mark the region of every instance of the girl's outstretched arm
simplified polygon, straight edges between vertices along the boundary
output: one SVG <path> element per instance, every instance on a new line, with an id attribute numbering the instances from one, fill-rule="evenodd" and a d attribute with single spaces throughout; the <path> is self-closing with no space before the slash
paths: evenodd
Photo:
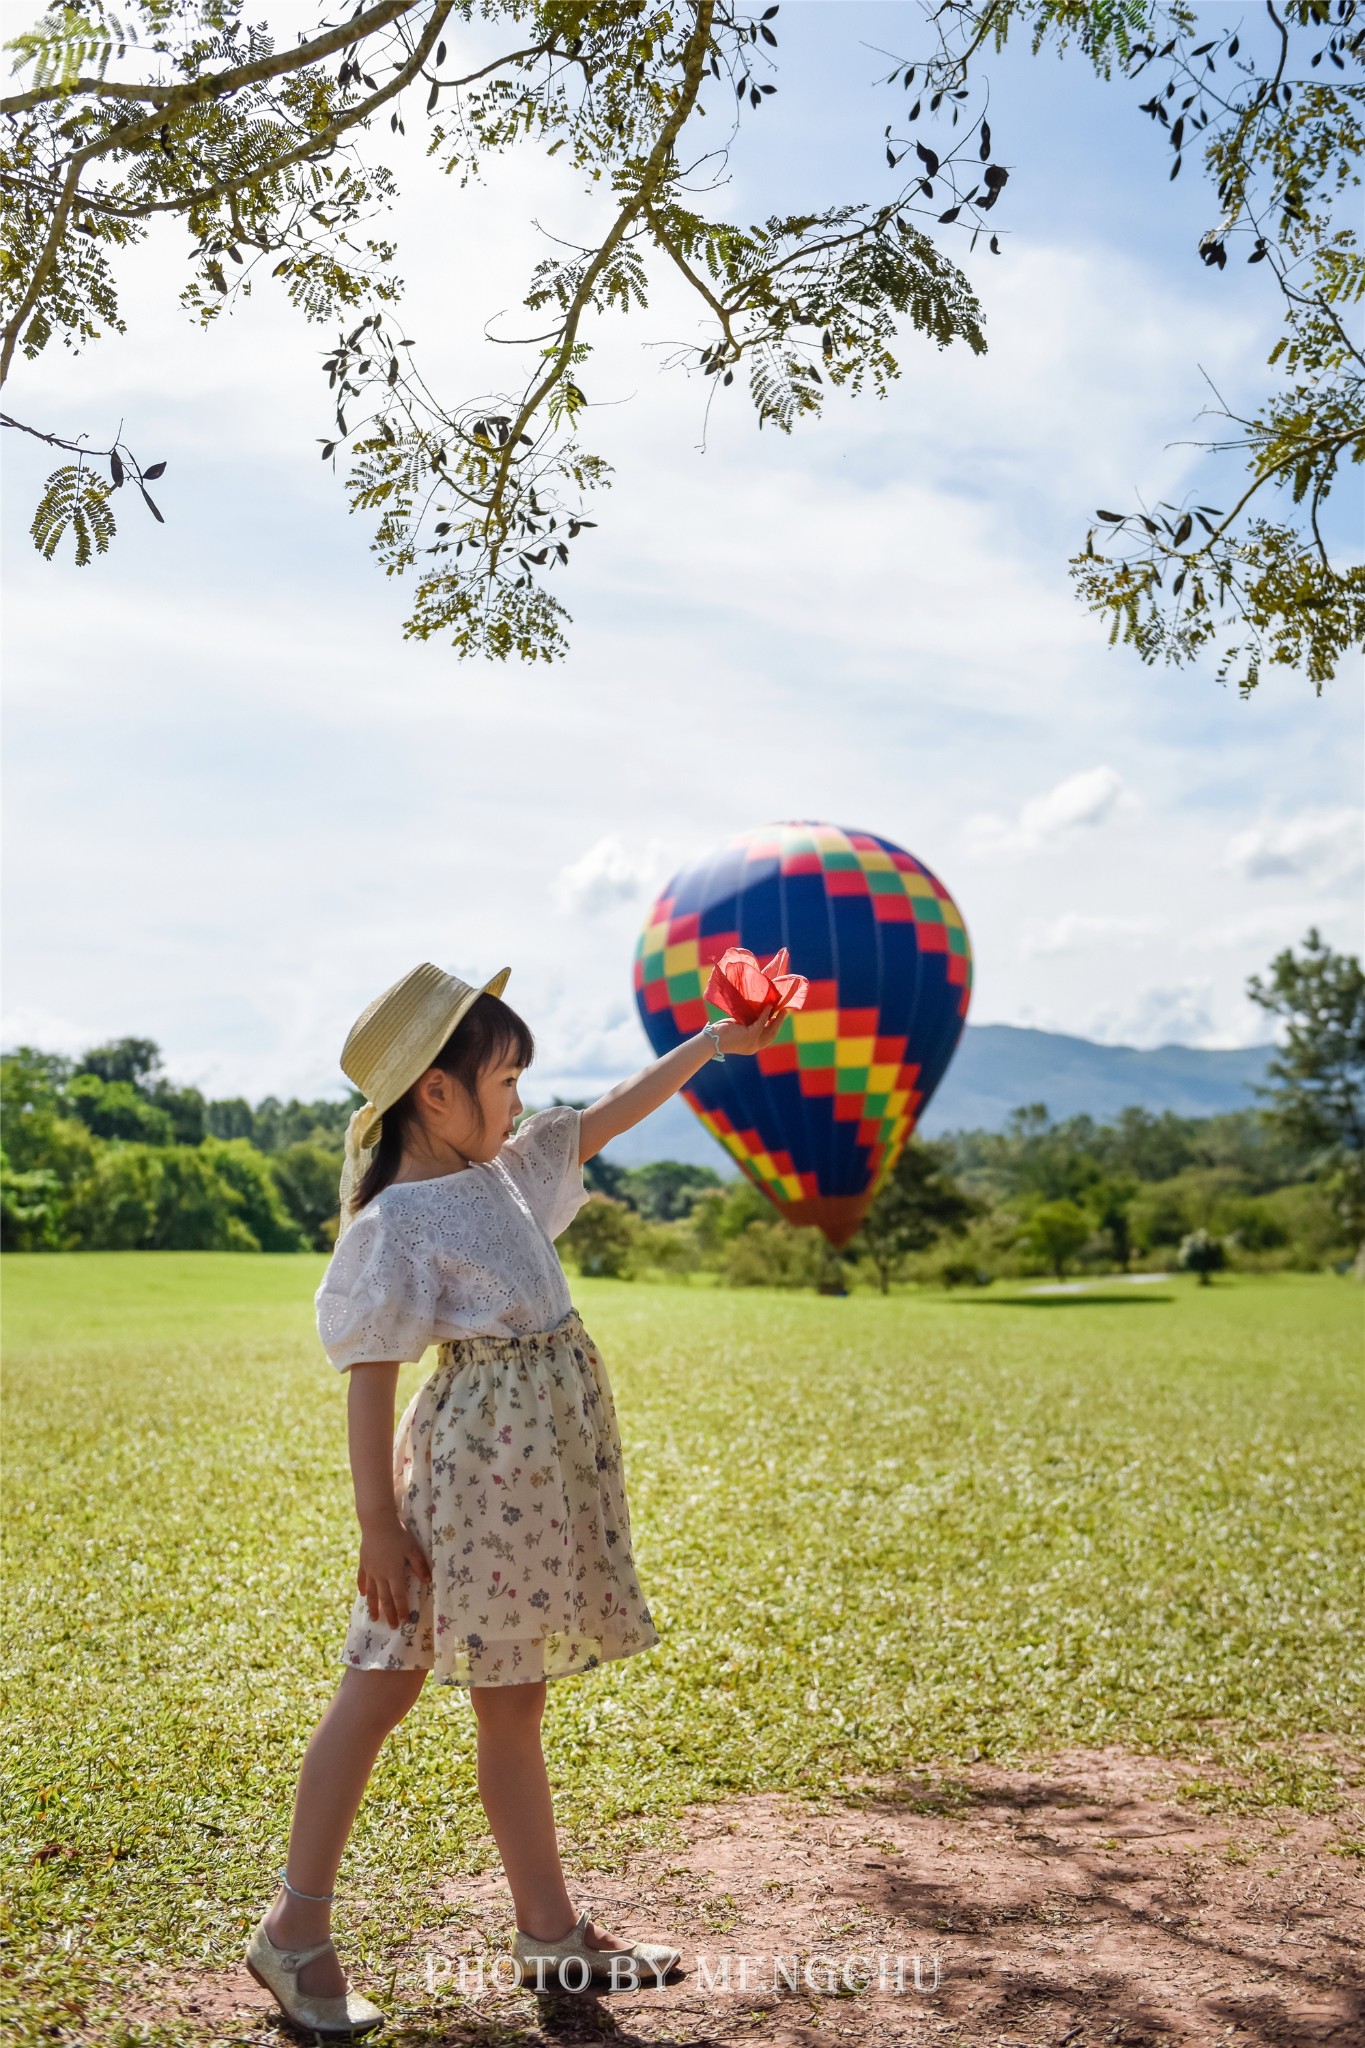
<path id="1" fill-rule="evenodd" d="M 579 1164 L 595 1156 L 605 1145 L 659 1107 L 691 1079 L 715 1055 L 711 1036 L 696 1034 L 629 1079 L 617 1085 L 581 1113 Z M 768 1006 L 753 1025 L 742 1025 L 730 1020 L 719 1021 L 717 1036 L 724 1056 L 753 1054 L 774 1040 L 783 1020 Z"/>

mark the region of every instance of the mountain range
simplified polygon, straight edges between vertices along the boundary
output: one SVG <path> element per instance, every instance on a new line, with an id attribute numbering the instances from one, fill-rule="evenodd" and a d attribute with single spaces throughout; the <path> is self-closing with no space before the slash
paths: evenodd
<path id="1" fill-rule="evenodd" d="M 1103 1045 L 1079 1037 L 1008 1025 L 968 1026 L 947 1073 L 918 1128 L 927 1137 L 958 1129 L 1003 1130 L 1013 1110 L 1026 1104 L 1043 1103 L 1055 1121 L 1083 1113 L 1105 1122 L 1133 1104 L 1156 1114 L 1168 1110 L 1184 1117 L 1200 1117 L 1256 1106 L 1255 1085 L 1264 1080 L 1270 1044 L 1240 1049 L 1204 1050 L 1175 1044 L 1149 1049 Z M 625 1167 L 665 1158 L 712 1166 L 725 1175 L 735 1169 L 680 1099 L 674 1099 L 607 1148 L 606 1157 Z"/>

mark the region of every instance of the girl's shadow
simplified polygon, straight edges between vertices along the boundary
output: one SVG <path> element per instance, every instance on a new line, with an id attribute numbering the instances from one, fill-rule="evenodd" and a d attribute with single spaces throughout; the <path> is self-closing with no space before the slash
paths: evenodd
<path id="1" fill-rule="evenodd" d="M 638 2033 L 612 2009 L 612 2001 L 635 1987 L 624 1985 L 616 1992 L 607 1985 L 591 1981 L 582 1991 L 552 1986 L 541 1992 L 527 1986 L 534 2007 L 521 2025 L 516 2014 L 504 2008 L 483 2018 L 453 2018 L 448 2022 L 402 2028 L 403 2048 L 515 2048 L 518 2042 L 610 2039 L 621 2048 L 659 2048 L 656 2035 Z M 720 2038 L 707 2031 L 688 2032 L 685 2023 L 682 2030 L 669 2032 L 670 2048 L 727 2048 Z M 661 1988 L 667 1990 L 685 1983 L 688 1972 L 677 1966 L 665 1975 Z M 383 2035 L 375 2036 L 376 2048 L 382 2048 Z M 657 1988 L 651 1973 L 648 1988 Z"/>

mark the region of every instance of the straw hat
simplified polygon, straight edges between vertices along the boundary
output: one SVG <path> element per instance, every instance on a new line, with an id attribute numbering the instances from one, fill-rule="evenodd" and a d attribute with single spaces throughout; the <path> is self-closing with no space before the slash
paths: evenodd
<path id="1" fill-rule="evenodd" d="M 378 1143 L 383 1115 L 432 1063 L 461 1019 L 481 994 L 500 995 L 510 975 L 510 967 L 500 971 L 481 987 L 472 986 L 426 962 L 410 971 L 367 1006 L 350 1031 L 339 1059 L 342 1070 L 367 1099 L 354 1115 L 348 1135 L 348 1149 L 368 1149 Z"/>

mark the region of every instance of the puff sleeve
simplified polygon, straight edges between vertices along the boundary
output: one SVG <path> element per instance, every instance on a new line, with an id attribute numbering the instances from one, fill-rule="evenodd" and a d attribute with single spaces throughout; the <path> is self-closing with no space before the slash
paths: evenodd
<path id="1" fill-rule="evenodd" d="M 579 1161 L 580 1112 L 569 1105 L 557 1105 L 528 1117 L 498 1155 L 513 1176 L 533 1214 L 551 1240 L 562 1233 L 589 1198 Z"/>
<path id="2" fill-rule="evenodd" d="M 376 1204 L 363 1209 L 340 1239 L 315 1297 L 317 1324 L 324 1351 L 339 1372 L 363 1362 L 386 1361 L 417 1362 L 435 1338 L 434 1323 L 440 1285 L 422 1231 L 409 1219 L 388 1218 Z"/>

